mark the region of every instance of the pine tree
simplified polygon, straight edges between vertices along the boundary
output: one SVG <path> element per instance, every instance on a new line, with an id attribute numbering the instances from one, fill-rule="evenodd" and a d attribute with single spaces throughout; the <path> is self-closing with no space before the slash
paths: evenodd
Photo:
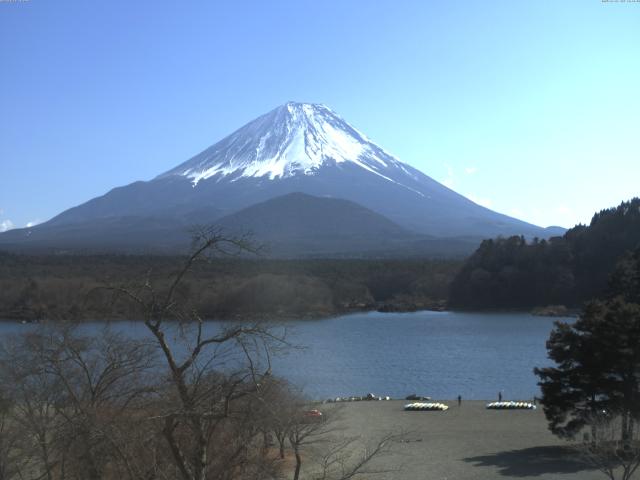
<path id="1" fill-rule="evenodd" d="M 640 418 L 640 302 L 637 288 L 640 269 L 640 250 L 625 258 L 619 265 L 611 279 L 608 299 L 590 301 L 585 307 L 579 319 L 574 323 L 557 322 L 547 343 L 548 356 L 557 366 L 534 369 L 535 374 L 539 376 L 544 410 L 552 432 L 562 437 L 573 437 L 585 427 L 596 423 L 601 416 L 614 415 L 621 417 L 621 441 L 631 438 L 635 424 Z"/>

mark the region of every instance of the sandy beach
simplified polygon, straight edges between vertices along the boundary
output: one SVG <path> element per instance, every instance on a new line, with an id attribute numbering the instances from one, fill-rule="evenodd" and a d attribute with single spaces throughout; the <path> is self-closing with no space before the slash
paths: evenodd
<path id="1" fill-rule="evenodd" d="M 457 407 L 457 401 L 445 401 L 451 408 L 444 412 L 428 412 L 404 411 L 403 406 L 407 401 L 394 401 L 345 403 L 343 412 L 347 435 L 360 435 L 365 439 L 374 439 L 388 432 L 409 431 L 404 441 L 395 445 L 391 453 L 378 460 L 377 465 L 395 470 L 374 478 L 400 479 L 451 480 L 518 479 L 534 478 L 540 480 L 565 479 L 585 480 L 605 478 L 603 474 L 571 456 L 570 444 L 550 434 L 542 410 L 486 410 L 484 401 L 463 401 L 461 406 Z"/>

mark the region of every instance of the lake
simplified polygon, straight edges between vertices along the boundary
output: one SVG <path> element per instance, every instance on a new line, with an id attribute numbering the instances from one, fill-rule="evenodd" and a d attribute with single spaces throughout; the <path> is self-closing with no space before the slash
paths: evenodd
<path id="1" fill-rule="evenodd" d="M 556 319 L 521 313 L 473 313 L 421 311 L 409 313 L 362 313 L 318 320 L 291 321 L 286 323 L 291 343 L 305 347 L 273 359 L 273 371 L 302 387 L 309 396 L 319 399 L 340 396 L 363 395 L 369 392 L 399 398 L 414 393 L 440 399 L 452 399 L 459 395 L 466 399 L 494 399 L 501 390 L 505 399 L 529 399 L 540 394 L 532 368 L 551 364 L 546 357 L 545 343 Z M 147 335 L 143 325 L 135 322 L 113 322 L 114 327 L 136 337 Z M 14 323 L 1 323 L 0 330 L 2 334 L 14 333 L 33 326 Z M 89 332 L 98 332 L 105 324 L 97 322 L 82 327 Z M 210 322 L 210 328 L 217 328 L 219 322 Z"/>

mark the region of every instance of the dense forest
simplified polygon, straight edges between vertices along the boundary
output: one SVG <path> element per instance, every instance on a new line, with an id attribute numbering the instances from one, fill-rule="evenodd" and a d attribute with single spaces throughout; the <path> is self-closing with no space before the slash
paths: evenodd
<path id="1" fill-rule="evenodd" d="M 579 225 L 567 231 L 564 236 L 543 240 L 526 241 L 523 237 L 514 237 L 485 240 L 459 271 L 451 286 L 450 305 L 460 308 L 532 308 L 537 306 L 558 305 L 576 307 L 586 300 L 606 293 L 608 279 L 619 261 L 627 254 L 640 246 L 640 198 L 635 198 L 614 208 L 603 210 L 593 216 L 589 226 Z"/>
<path id="2" fill-rule="evenodd" d="M 450 260 L 279 260 L 260 258 L 212 258 L 194 265 L 191 275 L 181 285 L 181 296 L 206 318 L 265 317 L 318 317 L 354 311 L 375 310 L 413 310 L 429 308 L 443 308 L 447 299 L 448 287 L 462 262 Z M 102 287 L 131 284 L 148 278 L 161 288 L 166 288 L 171 277 L 184 261 L 183 257 L 108 255 L 52 255 L 40 256 L 0 253 L 0 318 L 34 320 L 49 318 L 100 319 L 126 319 L 139 318 L 140 314 L 130 302 L 124 302 Z"/>
<path id="3" fill-rule="evenodd" d="M 580 306 L 582 302 L 605 293 L 608 278 L 617 263 L 625 254 L 640 246 L 640 199 L 636 198 L 619 206 L 595 214 L 589 226 L 578 225 L 561 237 L 528 241 L 521 237 L 499 238 L 484 241 L 467 261 L 423 259 L 323 259 L 289 260 L 263 258 L 211 258 L 194 266 L 192 274 L 182 285 L 180 295 L 206 318 L 267 317 L 319 317 L 355 311 L 441 309 L 447 306 L 468 309 L 520 309 L 551 305 Z M 183 262 L 183 257 L 120 255 L 23 255 L 0 252 L 0 318 L 28 320 L 53 319 L 132 319 L 140 316 L 131 303 L 123 302 L 103 287 L 130 284 L 147 278 L 162 288 Z"/>

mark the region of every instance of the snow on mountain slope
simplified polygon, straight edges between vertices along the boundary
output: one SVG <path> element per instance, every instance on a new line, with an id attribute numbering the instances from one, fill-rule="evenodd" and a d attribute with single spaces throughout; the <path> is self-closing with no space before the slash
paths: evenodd
<path id="1" fill-rule="evenodd" d="M 391 177 L 399 173 L 415 178 L 414 174 L 399 160 L 372 142 L 325 105 L 289 102 L 254 120 L 206 150 L 186 162 L 158 177 L 163 178 L 178 175 L 190 178 L 195 187 L 200 181 L 214 177 L 233 181 L 250 177 L 265 177 L 271 180 L 282 179 L 298 175 L 315 175 L 323 166 L 351 163 L 390 182 L 396 183 L 420 195 L 424 194 Z"/>
<path id="2" fill-rule="evenodd" d="M 27 242 L 37 237 L 39 244 L 62 247 L 70 242 L 68 232 L 72 232 L 75 246 L 83 237 L 87 244 L 106 238 L 125 244 L 129 241 L 128 232 L 150 247 L 161 244 L 165 234 L 197 224 L 211 224 L 253 205 L 298 192 L 316 197 L 350 201 L 386 218 L 412 234 L 442 238 L 462 237 L 476 239 L 516 234 L 544 238 L 554 234 L 539 227 L 487 209 L 439 183 L 420 171 L 402 162 L 377 145 L 324 105 L 290 102 L 262 115 L 183 163 L 149 181 L 139 181 L 119 187 L 64 212 L 37 227 L 16 231 L 10 235 L 0 233 L 0 241 Z M 385 242 L 381 235 L 370 234 L 374 242 Z M 332 203 L 319 201 L 318 206 Z M 245 225 L 250 230 L 258 225 Z M 282 214 L 287 210 L 275 209 Z"/>

